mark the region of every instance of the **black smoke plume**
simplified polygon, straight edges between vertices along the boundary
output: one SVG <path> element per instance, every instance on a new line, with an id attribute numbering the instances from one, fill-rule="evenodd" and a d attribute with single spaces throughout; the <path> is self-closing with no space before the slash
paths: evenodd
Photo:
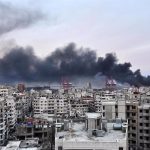
<path id="1" fill-rule="evenodd" d="M 150 85 L 150 76 L 146 77 L 142 76 L 139 69 L 134 72 L 130 69 L 131 65 L 130 63 L 118 63 L 115 54 L 110 53 L 103 57 L 98 57 L 94 51 L 90 49 L 82 48 L 77 48 L 74 43 L 70 43 L 65 47 L 57 49 L 44 59 L 40 59 L 39 57 L 35 56 L 33 49 L 30 47 L 26 48 L 20 47 L 16 47 L 12 49 L 9 53 L 5 54 L 3 58 L 0 59 L 0 76 L 1 82 L 12 82 L 16 81 L 37 82 L 45 82 L 50 81 L 48 82 L 60 81 L 61 77 L 65 76 L 70 77 L 93 77 L 99 73 L 106 76 L 111 77 L 122 83 L 128 83 L 131 85 L 139 85 L 137 86 L 143 85 L 147 86 Z"/>
<path id="2" fill-rule="evenodd" d="M 45 15 L 41 12 L 36 10 L 32 10 L 23 8 L 19 8 L 15 6 L 10 3 L 8 3 L 0 2 L 0 20 L 1 18 L 0 25 L 0 35 L 2 35 L 6 33 L 14 30 L 17 29 L 25 28 L 31 25 L 40 20 L 45 18 Z"/>

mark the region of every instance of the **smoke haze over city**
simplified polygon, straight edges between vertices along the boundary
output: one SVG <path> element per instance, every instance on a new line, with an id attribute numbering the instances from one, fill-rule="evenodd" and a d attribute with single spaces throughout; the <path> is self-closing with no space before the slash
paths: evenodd
<path id="1" fill-rule="evenodd" d="M 47 82 L 45 81 L 53 82 L 60 81 L 62 77 L 77 77 L 75 78 L 93 77 L 98 74 L 99 78 L 103 75 L 109 78 L 113 78 L 122 83 L 128 83 L 131 85 L 150 85 L 150 77 L 145 77 L 141 75 L 140 70 L 134 72 L 130 69 L 132 64 L 129 62 L 122 63 L 118 63 L 118 59 L 116 55 L 117 54 L 109 53 L 104 57 L 99 57 L 93 49 L 87 48 L 82 47 L 78 49 L 75 43 L 71 43 L 61 48 L 58 48 L 46 57 L 47 58 L 42 59 L 35 55 L 33 48 L 29 47 L 24 48 L 17 46 L 4 55 L 0 60 L 0 76 L 1 81 L 14 82 L 14 81 L 35 82 Z"/>
<path id="2" fill-rule="evenodd" d="M 0 15 L 1 19 L 0 24 L 0 81 L 10 83 L 23 81 L 24 82 L 59 82 L 62 77 L 77 78 L 91 78 L 105 76 L 108 78 L 113 78 L 122 83 L 128 83 L 131 85 L 150 85 L 150 76 L 144 76 L 149 74 L 149 69 L 147 64 L 149 60 L 148 56 L 149 52 L 148 40 L 149 36 L 147 25 L 149 21 L 148 15 L 144 15 L 150 13 L 148 7 L 147 1 L 144 1 L 141 5 L 140 1 L 126 2 L 126 3 L 116 0 L 116 5 L 111 1 L 107 1 L 103 2 L 95 1 L 91 3 L 90 1 L 78 1 L 74 3 L 73 1 L 65 2 L 52 1 L 50 2 L 46 0 L 36 3 L 32 0 L 24 1 L 21 2 L 17 0 L 13 1 L 6 1 L 0 0 Z M 71 11 L 76 11 L 77 9 L 79 13 L 74 13 Z M 134 9 L 133 8 L 134 2 L 136 2 Z M 138 21 L 138 24 L 134 24 Z"/>

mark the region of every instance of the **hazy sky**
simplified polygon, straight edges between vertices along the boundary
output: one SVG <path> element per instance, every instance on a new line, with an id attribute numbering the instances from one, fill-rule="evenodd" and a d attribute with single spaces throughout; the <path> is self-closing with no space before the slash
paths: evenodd
<path id="1" fill-rule="evenodd" d="M 35 23 L 31 26 L 21 29 L 17 29 L 7 33 L 0 36 L 0 44 L 4 43 L 5 46 L 7 46 L 7 41 L 11 41 L 12 44 L 17 43 L 18 45 L 25 46 L 29 45 L 34 47 L 36 54 L 41 57 L 44 57 L 56 48 L 66 45 L 71 42 L 75 42 L 79 48 L 81 46 L 90 48 L 96 50 L 99 56 L 103 56 L 107 53 L 111 52 L 115 52 L 120 62 L 130 61 L 133 66 L 133 70 L 140 68 L 143 74 L 150 74 L 149 64 L 150 64 L 150 7 L 150 0 L 0 0 L 0 2 L 10 2 L 14 7 L 22 9 L 37 10 L 42 11 L 46 15 L 44 19 L 39 22 Z M 1 18 L 0 22 L 4 21 Z"/>

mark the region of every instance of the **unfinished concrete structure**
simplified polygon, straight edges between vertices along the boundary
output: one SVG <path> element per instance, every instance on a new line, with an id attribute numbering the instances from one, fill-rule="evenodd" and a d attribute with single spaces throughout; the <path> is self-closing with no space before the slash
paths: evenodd
<path id="1" fill-rule="evenodd" d="M 39 143 L 44 145 L 46 145 L 50 147 L 53 143 L 54 145 L 54 138 L 55 130 L 52 124 L 47 121 L 48 120 L 40 119 L 28 118 L 24 123 L 18 124 L 17 123 L 16 130 L 17 138 L 21 140 L 25 140 L 27 138 L 37 138 L 39 139 Z"/>

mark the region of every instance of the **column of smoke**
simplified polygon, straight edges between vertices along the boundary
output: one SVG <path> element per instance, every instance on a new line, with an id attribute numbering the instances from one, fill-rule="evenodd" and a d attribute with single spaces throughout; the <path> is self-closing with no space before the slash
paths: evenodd
<path id="1" fill-rule="evenodd" d="M 62 76 L 66 76 L 72 78 L 93 78 L 100 75 L 110 77 L 115 79 L 121 83 L 129 83 L 130 85 L 134 85 L 138 86 L 143 85 L 147 86 L 150 85 L 150 76 L 146 77 L 142 76 L 139 69 L 134 72 L 130 69 L 132 64 L 128 63 L 118 63 L 115 54 L 110 53 L 103 57 L 97 57 L 96 52 L 90 49 L 82 48 L 77 48 L 74 43 L 69 43 L 66 47 L 55 49 L 50 55 L 43 59 L 41 59 L 35 55 L 33 50 L 31 47 L 25 48 L 16 46 L 16 47 L 12 49 L 0 59 L 0 82 L 13 82 L 17 81 L 34 82 L 56 82 L 61 80 Z"/>

